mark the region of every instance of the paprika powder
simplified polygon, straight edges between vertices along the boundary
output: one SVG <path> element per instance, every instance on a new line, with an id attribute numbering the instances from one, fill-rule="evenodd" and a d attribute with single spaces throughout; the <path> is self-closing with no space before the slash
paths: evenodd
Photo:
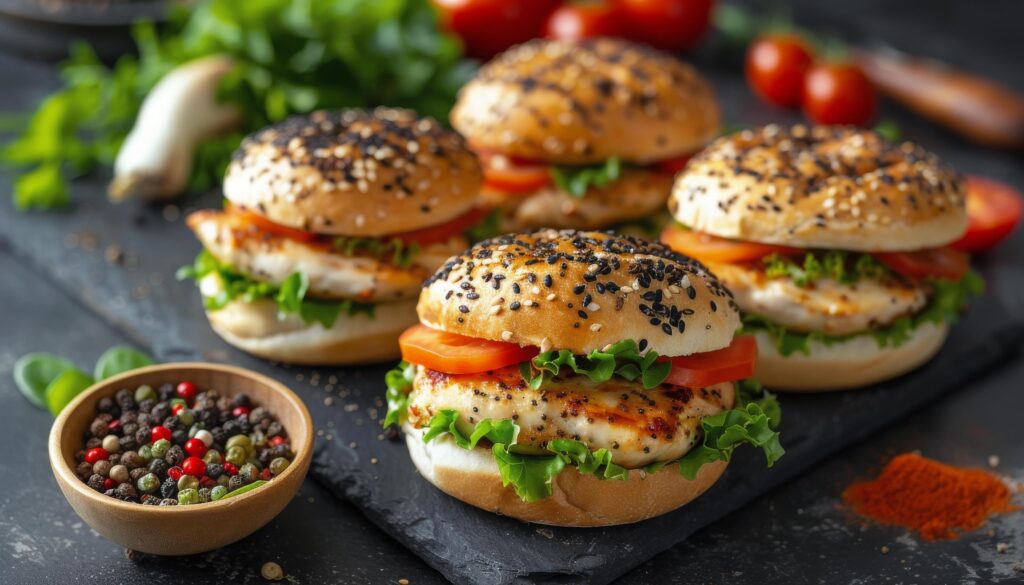
<path id="1" fill-rule="evenodd" d="M 883 524 L 903 526 L 918 533 L 927 540 L 956 538 L 960 532 L 973 530 L 982 526 L 989 516 L 1018 509 L 1010 504 L 1011 490 L 998 476 L 980 469 L 963 469 L 944 464 L 912 453 L 894 457 L 876 479 L 851 485 L 843 493 L 844 500 L 857 512 Z"/>

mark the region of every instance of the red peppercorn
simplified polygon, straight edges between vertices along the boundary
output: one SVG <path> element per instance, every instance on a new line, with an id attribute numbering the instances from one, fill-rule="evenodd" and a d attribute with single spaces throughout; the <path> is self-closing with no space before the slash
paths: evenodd
<path id="1" fill-rule="evenodd" d="M 85 454 L 85 459 L 88 463 L 93 464 L 101 460 L 108 460 L 108 454 L 106 450 L 101 447 L 98 447 L 87 450 Z"/>
<path id="2" fill-rule="evenodd" d="M 237 475 L 238 471 L 239 471 L 237 466 L 229 462 L 224 462 L 223 467 L 225 472 L 232 476 Z"/>
<path id="3" fill-rule="evenodd" d="M 204 476 L 206 469 L 206 465 L 204 461 L 198 457 L 192 456 L 186 458 L 182 464 L 182 470 L 187 474 L 198 478 Z"/>
<path id="4" fill-rule="evenodd" d="M 187 406 L 183 403 L 176 403 L 171 407 L 171 411 L 173 415 L 177 416 L 181 410 L 182 410 Z"/>
<path id="5" fill-rule="evenodd" d="M 108 425 L 108 430 L 111 431 L 115 431 L 121 427 L 121 421 L 118 419 L 113 419 Z"/>
<path id="6" fill-rule="evenodd" d="M 105 478 L 104 481 L 103 486 L 105 490 L 112 489 L 114 489 L 118 485 L 116 481 L 110 478 Z"/>
<path id="7" fill-rule="evenodd" d="M 168 469 L 167 473 L 168 477 L 169 477 L 175 481 L 179 480 L 184 473 L 183 469 L 179 466 L 173 466 Z"/>
<path id="8" fill-rule="evenodd" d="M 202 440 L 195 438 L 191 438 L 186 441 L 184 448 L 187 453 L 195 457 L 202 457 L 207 451 L 207 446 Z"/>
<path id="9" fill-rule="evenodd" d="M 197 393 L 197 387 L 192 381 L 182 381 L 177 385 L 176 390 L 177 395 L 191 404 Z"/>
<path id="10" fill-rule="evenodd" d="M 259 475 L 262 480 L 268 481 L 273 478 L 269 468 L 264 468 L 260 473 Z"/>
<path id="11" fill-rule="evenodd" d="M 282 444 L 286 442 L 285 438 L 280 435 L 276 435 L 269 439 L 270 446 L 277 446 Z"/>
<path id="12" fill-rule="evenodd" d="M 232 416 L 237 418 L 238 417 L 248 415 L 250 411 L 250 409 L 244 406 L 236 406 L 232 411 Z"/>
<path id="13" fill-rule="evenodd" d="M 152 427 L 151 432 L 151 442 L 155 443 L 157 441 L 162 439 L 170 441 L 172 437 L 172 432 L 166 427 L 161 425 L 157 425 Z"/>
<path id="14" fill-rule="evenodd" d="M 199 481 L 199 487 L 211 487 L 216 485 L 216 482 L 208 476 L 203 476 Z"/>

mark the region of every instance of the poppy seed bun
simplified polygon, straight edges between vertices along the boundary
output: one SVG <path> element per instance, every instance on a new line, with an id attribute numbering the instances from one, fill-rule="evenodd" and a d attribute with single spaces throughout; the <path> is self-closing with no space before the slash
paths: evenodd
<path id="1" fill-rule="evenodd" d="M 607 526 L 637 522 L 667 513 L 697 498 L 715 483 L 728 465 L 724 460 L 702 465 L 694 480 L 688 480 L 680 474 L 676 466 L 668 465 L 652 475 L 632 469 L 627 480 L 602 480 L 592 475 L 580 474 L 574 466 L 568 466 L 552 479 L 552 496 L 530 503 L 523 502 L 511 487 L 503 486 L 498 468 L 489 449 L 481 447 L 467 450 L 457 446 L 448 434 L 437 437 L 429 443 L 423 443 L 424 430 L 405 425 L 406 442 L 413 462 L 423 477 L 447 494 L 479 508 L 528 522 L 558 526 L 581 527 Z"/>
<path id="2" fill-rule="evenodd" d="M 959 238 L 967 228 L 964 180 L 934 155 L 908 142 L 898 145 L 884 140 L 874 132 L 850 127 L 824 126 L 783 128 L 773 125 L 720 138 L 691 160 L 685 171 L 678 176 L 668 205 L 676 220 L 693 229 L 726 238 L 798 247 L 875 251 L 900 251 L 942 246 Z"/>
<path id="3" fill-rule="evenodd" d="M 416 309 L 422 322 L 430 327 L 467 336 L 551 349 L 568 349 L 580 355 L 630 338 L 662 355 L 677 356 L 720 349 L 729 345 L 740 323 L 738 310 L 730 292 L 701 264 L 660 244 L 612 233 L 546 229 L 522 234 L 512 234 L 486 240 L 447 262 L 426 284 Z"/>
<path id="4" fill-rule="evenodd" d="M 773 339 L 764 331 L 756 332 L 758 347 L 757 379 L 767 387 L 779 390 L 804 391 L 842 390 L 865 386 L 893 378 L 916 369 L 934 356 L 941 348 L 948 334 L 948 324 L 927 322 L 920 325 L 910 332 L 910 337 L 897 347 L 880 347 L 871 335 L 860 335 L 841 342 L 829 344 L 812 340 L 809 356 L 799 353 L 783 356 L 778 352 Z"/>
<path id="5" fill-rule="evenodd" d="M 262 299 L 254 302 L 234 301 L 217 310 L 208 310 L 206 314 L 213 330 L 228 343 L 250 354 L 285 363 L 303 365 L 341 365 L 370 363 L 394 360 L 400 356 L 397 340 L 401 332 L 416 322 L 415 302 L 409 301 L 375 305 L 374 317 L 363 314 L 352 315 L 340 314 L 332 327 L 326 330 L 320 323 L 305 324 L 296 314 L 289 314 L 279 320 L 276 304 L 272 300 Z"/>
<path id="6" fill-rule="evenodd" d="M 278 224 L 320 234 L 377 237 L 441 224 L 471 210 L 483 180 L 479 160 L 466 146 L 463 138 L 429 118 L 419 118 L 409 110 L 379 108 L 372 110 L 319 111 L 306 116 L 295 116 L 248 136 L 236 152 L 225 176 L 224 196 L 233 203 L 257 212 Z"/>
<path id="7" fill-rule="evenodd" d="M 481 68 L 477 76 L 462 89 L 450 117 L 452 125 L 477 147 L 515 156 L 557 164 L 592 164 L 617 156 L 626 161 L 641 164 L 692 153 L 717 135 L 720 123 L 720 111 L 711 86 L 692 67 L 667 54 L 619 39 L 601 38 L 578 42 L 536 40 L 511 48 Z"/>

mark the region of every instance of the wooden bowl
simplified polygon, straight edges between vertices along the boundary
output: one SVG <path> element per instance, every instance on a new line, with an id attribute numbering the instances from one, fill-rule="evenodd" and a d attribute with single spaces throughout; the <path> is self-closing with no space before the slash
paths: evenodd
<path id="1" fill-rule="evenodd" d="M 313 425 L 308 411 L 300 398 L 285 386 L 265 376 L 238 367 L 204 363 L 171 363 L 137 369 L 95 384 L 73 400 L 55 420 L 49 438 L 49 458 L 54 475 L 63 494 L 77 514 L 101 535 L 130 549 L 158 555 L 184 555 L 209 551 L 242 539 L 266 524 L 290 502 L 304 479 L 311 461 L 313 440 Z M 201 389 L 213 388 L 226 397 L 245 392 L 258 405 L 266 407 L 285 428 L 296 456 L 293 462 L 278 476 L 261 487 L 225 500 L 184 506 L 154 506 L 120 501 L 90 488 L 75 475 L 75 453 L 83 447 L 83 436 L 96 414 L 96 405 L 101 398 L 114 396 L 118 390 L 148 384 L 155 387 L 167 382 L 176 383 L 183 380 L 193 381 Z"/>

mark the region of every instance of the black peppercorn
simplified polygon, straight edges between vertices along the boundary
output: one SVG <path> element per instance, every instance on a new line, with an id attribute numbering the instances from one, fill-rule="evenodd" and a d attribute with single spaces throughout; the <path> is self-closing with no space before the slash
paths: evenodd
<path id="1" fill-rule="evenodd" d="M 149 472 L 146 466 L 141 466 L 130 470 L 129 475 L 132 483 L 136 482 L 140 478 Z"/>
<path id="2" fill-rule="evenodd" d="M 178 504 L 177 500 L 169 498 L 164 498 L 166 499 L 161 500 L 159 505 L 162 506 L 174 506 Z"/>
<path id="3" fill-rule="evenodd" d="M 189 439 L 188 433 L 185 429 L 172 430 L 172 442 L 178 444 L 182 444 Z"/>
<path id="4" fill-rule="evenodd" d="M 243 393 L 239 393 L 234 396 L 231 403 L 235 406 L 239 406 L 247 408 L 252 408 L 252 403 L 250 398 L 247 394 Z"/>
<path id="5" fill-rule="evenodd" d="M 129 451 L 133 451 L 141 446 L 134 436 L 123 436 L 119 438 L 119 442 L 120 448 L 122 452 Z"/>
<path id="6" fill-rule="evenodd" d="M 138 497 L 138 493 L 134 486 L 130 483 L 125 482 L 118 485 L 115 489 L 115 497 L 126 501 L 134 499 Z"/>
<path id="7" fill-rule="evenodd" d="M 112 415 L 116 414 L 118 410 L 117 406 L 115 402 L 112 398 L 108 397 L 104 397 L 99 400 L 97 404 L 97 410 L 102 413 L 108 413 Z"/>
<path id="8" fill-rule="evenodd" d="M 152 437 L 151 432 L 152 434 L 151 428 L 147 426 L 141 426 L 134 434 L 136 442 L 141 445 L 146 444 L 150 442 Z"/>
<path id="9" fill-rule="evenodd" d="M 178 491 L 177 481 L 169 477 L 167 477 L 163 482 L 160 488 L 161 495 L 165 498 L 176 498 Z"/>
<path id="10" fill-rule="evenodd" d="M 174 443 L 168 450 L 164 458 L 167 464 L 171 466 L 180 466 L 186 457 L 184 450 L 180 445 Z"/>
<path id="11" fill-rule="evenodd" d="M 171 411 L 169 403 L 165 402 L 160 402 L 153 407 L 150 412 L 151 420 L 158 421 L 162 421 L 171 415 Z"/>
<path id="12" fill-rule="evenodd" d="M 99 418 L 97 418 L 92 421 L 89 428 L 89 432 L 94 436 L 99 437 L 105 436 L 108 429 L 108 423 Z"/>
<path id="13" fill-rule="evenodd" d="M 85 446 L 87 450 L 102 446 L 102 440 L 97 437 L 90 437 L 86 442 Z"/>
<path id="14" fill-rule="evenodd" d="M 146 413 L 150 411 L 157 402 L 154 398 L 148 398 L 138 403 L 138 408 L 142 413 Z"/>
<path id="15" fill-rule="evenodd" d="M 86 481 L 91 477 L 93 473 L 92 469 L 92 465 L 87 462 L 83 461 L 79 462 L 76 468 L 76 474 L 81 480 Z"/>
<path id="16" fill-rule="evenodd" d="M 139 426 L 136 422 L 122 423 L 122 431 L 124 436 L 133 436 L 138 432 Z"/>
<path id="17" fill-rule="evenodd" d="M 245 480 L 240 475 L 236 475 L 231 477 L 228 484 L 228 488 L 229 492 L 237 489 L 245 485 Z"/>
<path id="18" fill-rule="evenodd" d="M 94 490 L 102 492 L 104 484 L 104 477 L 98 474 L 94 474 L 89 477 L 87 481 L 87 485 Z"/>
<path id="19" fill-rule="evenodd" d="M 224 472 L 223 466 L 220 464 L 212 463 L 207 465 L 206 470 L 206 475 L 215 480 L 221 476 Z"/>
<path id="20" fill-rule="evenodd" d="M 283 428 L 281 424 L 276 421 L 272 421 L 268 426 L 266 430 L 266 435 L 271 437 L 283 434 Z"/>
<path id="21" fill-rule="evenodd" d="M 175 397 L 175 390 L 174 385 L 168 383 L 164 383 L 158 387 L 157 392 L 158 396 L 161 401 L 168 401 Z"/>
<path id="22" fill-rule="evenodd" d="M 162 498 L 149 494 L 144 494 L 141 499 L 141 503 L 145 505 L 152 505 L 156 506 L 160 504 Z"/>
<path id="23" fill-rule="evenodd" d="M 166 474 L 170 466 L 165 460 L 161 459 L 155 459 L 150 462 L 148 467 L 149 471 L 159 476 Z"/>

